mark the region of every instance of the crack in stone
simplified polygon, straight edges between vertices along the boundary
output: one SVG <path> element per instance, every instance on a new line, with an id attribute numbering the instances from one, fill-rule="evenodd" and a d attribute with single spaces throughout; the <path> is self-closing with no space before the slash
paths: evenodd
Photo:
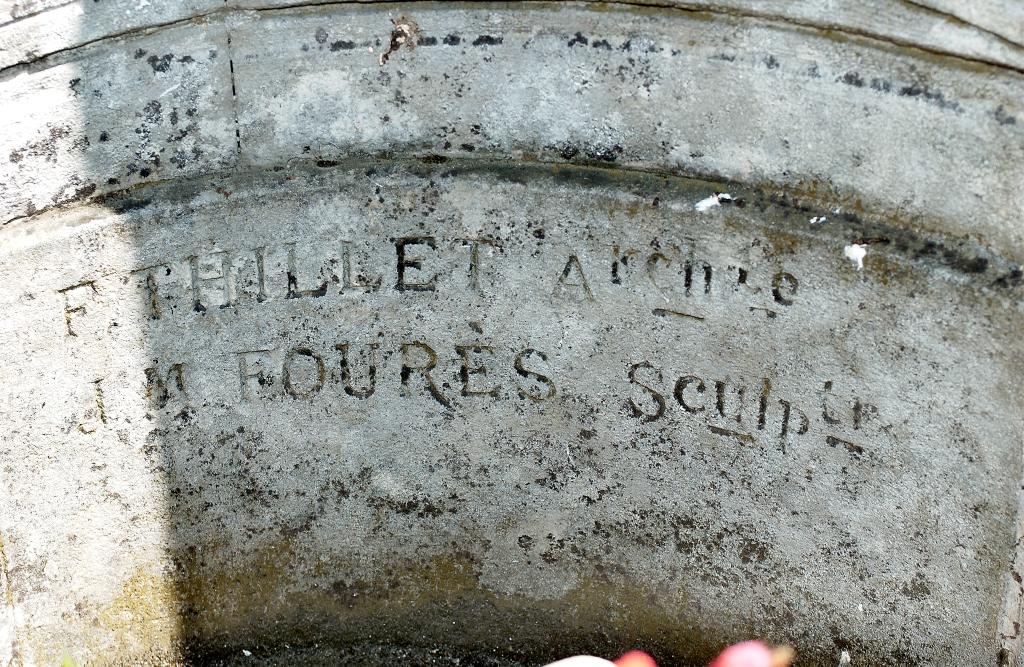
<path id="1" fill-rule="evenodd" d="M 229 65 L 231 86 L 232 106 L 234 129 L 236 140 L 236 154 L 240 159 L 241 153 L 240 131 L 238 112 L 238 104 L 236 88 L 236 79 L 232 53 L 231 52 L 231 32 L 228 30 L 227 39 L 227 49 L 229 57 Z"/>

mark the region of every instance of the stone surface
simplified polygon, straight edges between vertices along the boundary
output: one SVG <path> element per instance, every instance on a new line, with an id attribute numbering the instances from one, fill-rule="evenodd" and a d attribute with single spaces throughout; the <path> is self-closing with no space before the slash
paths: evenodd
<path id="1" fill-rule="evenodd" d="M 193 176 L 238 165 L 271 168 L 295 159 L 332 160 L 353 154 L 455 155 L 604 163 L 643 169 L 669 169 L 779 187 L 852 209 L 884 212 L 908 224 L 958 235 L 965 230 L 1009 253 L 1022 244 L 1017 215 L 1024 205 L 1020 181 L 1006 177 L 1007 168 L 1024 160 L 1019 72 L 892 48 L 865 40 L 733 17 L 624 8 L 612 22 L 605 10 L 530 4 L 530 11 L 424 8 L 415 15 L 424 36 L 419 49 L 399 51 L 384 69 L 377 64 L 396 12 L 346 5 L 215 15 L 198 26 L 186 23 L 74 50 L 74 60 L 37 70 L 7 71 L 4 136 L 0 137 L 1 206 L 5 221 L 146 182 Z"/>
<path id="2" fill-rule="evenodd" d="M 803 26 L 812 30 L 869 37 L 875 40 L 1021 69 L 1024 62 L 1020 48 L 1024 40 L 1019 4 L 1011 0 L 993 0 L 989 2 L 954 3 L 947 0 L 919 0 L 913 3 L 870 0 L 857 3 L 836 3 L 829 0 L 815 0 L 796 3 L 783 0 L 636 0 L 614 3 L 592 2 L 601 7 L 652 7 L 669 16 L 668 8 L 720 16 L 733 15 Z M 304 6 L 371 4 L 379 0 L 354 0 L 348 4 L 324 0 L 180 0 L 176 2 L 149 3 L 130 0 L 1 0 L 0 9 L 0 67 L 29 64 L 71 48 L 130 31 L 142 31 L 175 23 L 204 22 L 214 15 L 241 10 L 263 11 Z M 419 2 L 420 9 L 430 5 Z"/>
<path id="3" fill-rule="evenodd" d="M 1019 654 L 1020 578 L 1016 561 L 1021 480 L 1021 181 L 1013 177 L 1024 153 L 1020 70 L 809 27 L 827 16 L 780 19 L 619 5 L 415 5 L 403 9 L 419 28 L 420 45 L 380 60 L 400 7 L 332 5 L 250 11 L 171 4 L 134 18 L 81 19 L 80 38 L 54 36 L 54 55 L 4 69 L 0 251 L 0 337 L 6 344 L 0 375 L 0 665 L 52 664 L 64 655 L 100 664 L 339 661 L 358 653 L 370 664 L 532 664 L 578 651 L 609 654 L 640 645 L 668 664 L 703 664 L 727 642 L 755 636 L 796 645 L 802 664 L 834 665 L 843 649 L 859 664 L 1012 664 Z M 35 39 L 31 21 L 83 7 L 17 4 L 3 34 Z M 861 269 L 848 257 L 851 246 L 866 248 Z"/>

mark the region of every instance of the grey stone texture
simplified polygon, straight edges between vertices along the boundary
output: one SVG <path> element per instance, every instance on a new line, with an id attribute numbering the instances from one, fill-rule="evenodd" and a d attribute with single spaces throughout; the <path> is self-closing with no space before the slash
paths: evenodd
<path id="1" fill-rule="evenodd" d="M 292 663 L 534 664 L 580 651 L 609 654 L 639 645 L 667 664 L 705 664 L 725 643 L 755 636 L 795 646 L 801 664 L 835 665 L 845 649 L 856 664 L 1014 665 L 1020 653 L 1021 356 L 1024 49 L 1013 3 L 776 3 L 328 3 L 102 2 L 0 2 L 0 84 L 5 133 L 0 134 L 0 341 L 0 666 L 53 664 L 66 654 L 85 664 Z"/>

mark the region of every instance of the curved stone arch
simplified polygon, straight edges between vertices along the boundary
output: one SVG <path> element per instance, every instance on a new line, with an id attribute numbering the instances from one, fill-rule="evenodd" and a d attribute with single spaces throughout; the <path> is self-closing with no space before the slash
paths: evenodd
<path id="1" fill-rule="evenodd" d="M 947 26 L 956 43 L 857 12 L 832 17 L 729 5 L 359 4 L 188 7 L 178 16 L 135 15 L 43 38 L 31 27 L 82 8 L 72 2 L 4 25 L 5 34 L 27 38 L 2 74 L 6 125 L 1 156 L 5 306 L 13 359 L 3 378 L 22 395 L 4 411 L 16 435 L 1 453 L 13 469 L 1 525 L 15 630 L 11 658 L 33 664 L 72 654 L 197 659 L 296 641 L 339 649 L 372 636 L 396 645 L 415 634 L 481 659 L 480 650 L 513 662 L 644 641 L 668 660 L 704 662 L 721 643 L 754 632 L 794 642 L 810 660 L 828 664 L 840 644 L 879 664 L 1007 659 L 1018 652 L 1019 587 L 1012 562 L 1020 471 L 1018 372 L 1022 187 L 1006 175 L 1022 161 L 1019 47 L 968 25 Z M 529 513 L 489 500 L 519 461 L 540 460 L 530 492 L 509 492 Z M 418 45 L 381 57 L 401 20 L 415 22 Z M 886 3 L 883 14 L 937 26 L 935 14 Z M 797 463 L 807 478 L 781 491 L 772 468 Z M 375 368 L 348 394 L 341 363 Z M 868 248 L 862 272 L 842 254 L 851 244 Z M 67 412 L 43 411 L 53 392 L 69 398 Z M 697 378 L 683 399 L 672 395 L 678 378 Z M 501 409 L 474 411 L 496 389 Z M 380 536 L 378 544 L 356 545 L 346 534 Z M 358 323 L 377 336 L 348 340 Z M 853 602 L 885 619 L 871 625 Z M 461 407 L 465 423 L 440 427 Z M 62 623 L 73 612 L 96 625 Z"/>

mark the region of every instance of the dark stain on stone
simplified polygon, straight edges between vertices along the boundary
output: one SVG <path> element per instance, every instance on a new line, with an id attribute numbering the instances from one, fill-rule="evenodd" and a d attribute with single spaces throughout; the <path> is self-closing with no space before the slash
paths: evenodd
<path id="1" fill-rule="evenodd" d="M 454 34 L 449 34 L 443 38 L 443 44 L 451 46 L 459 45 L 461 42 L 461 36 Z"/>
<path id="2" fill-rule="evenodd" d="M 447 162 L 449 160 L 446 156 L 435 154 L 430 154 L 421 157 L 420 160 L 425 163 L 430 164 L 439 164 Z"/>
<path id="3" fill-rule="evenodd" d="M 135 52 L 134 57 L 136 59 L 140 59 L 146 55 L 147 51 L 143 49 L 140 48 Z"/>
<path id="4" fill-rule="evenodd" d="M 491 46 L 503 44 L 503 37 L 499 36 L 485 35 L 479 35 L 472 43 L 473 46 L 479 46 L 484 45 Z"/>
<path id="5" fill-rule="evenodd" d="M 890 93 L 892 86 L 890 81 L 884 79 L 876 78 L 872 78 L 870 86 L 873 90 L 884 93 Z"/>
<path id="6" fill-rule="evenodd" d="M 76 77 L 69 82 L 69 86 L 75 96 L 78 96 L 81 92 L 77 89 L 81 82 L 81 79 Z"/>
<path id="7" fill-rule="evenodd" d="M 154 124 L 158 123 L 162 120 L 161 103 L 157 100 L 152 100 L 143 107 L 143 114 L 146 121 Z"/>
<path id="8" fill-rule="evenodd" d="M 992 284 L 993 287 L 1007 289 L 1019 286 L 1024 280 L 1024 270 L 1019 266 L 1013 266 L 1006 272 L 998 277 Z"/>
<path id="9" fill-rule="evenodd" d="M 596 49 L 602 49 L 606 50 L 611 51 L 613 47 L 608 41 L 607 39 L 600 39 L 593 42 L 591 46 Z"/>
<path id="10" fill-rule="evenodd" d="M 865 85 L 864 79 L 856 72 L 848 72 L 838 79 L 841 83 L 859 88 Z"/>
<path id="11" fill-rule="evenodd" d="M 190 123 L 176 132 L 168 136 L 167 141 L 173 143 L 180 142 L 187 136 L 198 129 L 198 124 L 194 122 L 190 122 Z M 172 125 L 176 124 L 173 119 L 174 113 L 172 111 Z"/>
<path id="12" fill-rule="evenodd" d="M 580 32 L 576 32 L 574 36 L 567 42 L 567 46 L 572 47 L 578 44 L 581 45 L 588 45 L 589 41 L 587 37 L 583 36 Z"/>
<path id="13" fill-rule="evenodd" d="M 341 162 L 333 160 L 316 160 L 316 167 L 327 168 L 335 167 L 341 164 Z"/>
<path id="14" fill-rule="evenodd" d="M 623 152 L 622 146 L 617 144 L 610 146 L 598 146 L 588 147 L 584 149 L 587 156 L 593 159 L 604 162 L 615 162 Z"/>
<path id="15" fill-rule="evenodd" d="M 351 50 L 356 48 L 356 44 L 352 41 L 343 40 L 339 40 L 330 44 L 330 51 L 335 52 L 342 50 Z"/>
<path id="16" fill-rule="evenodd" d="M 155 73 L 163 73 L 168 71 L 173 58 L 173 54 L 166 54 L 162 56 L 158 56 L 154 54 L 149 56 L 146 61 L 148 62 Z"/>
<path id="17" fill-rule="evenodd" d="M 763 59 L 765 66 L 770 70 L 779 68 L 779 62 L 774 55 L 769 55 Z"/>
<path id="18" fill-rule="evenodd" d="M 1011 115 L 1007 114 L 1003 106 L 999 105 L 993 112 L 993 116 L 1000 125 L 1014 125 L 1017 121 L 1016 117 Z"/>
<path id="19" fill-rule="evenodd" d="M 945 95 L 940 91 L 936 91 L 922 85 L 916 84 L 910 84 L 899 89 L 897 93 L 899 96 L 919 98 L 929 103 L 944 109 L 948 108 L 957 111 L 961 111 L 961 106 L 958 102 L 946 99 Z"/>
<path id="20" fill-rule="evenodd" d="M 988 258 L 979 256 L 968 256 L 947 249 L 946 258 L 950 266 L 965 273 L 972 274 L 984 273 L 987 269 L 989 264 Z"/>
<path id="21" fill-rule="evenodd" d="M 436 37 L 432 36 L 428 36 L 426 37 L 421 37 L 418 41 L 418 46 L 433 46 L 437 45 L 438 41 Z"/>
<path id="22" fill-rule="evenodd" d="M 566 160 L 570 160 L 576 157 L 579 153 L 579 146 L 565 142 L 558 149 L 559 154 Z"/>
<path id="23" fill-rule="evenodd" d="M 328 34 L 324 28 L 320 27 L 316 29 L 314 35 L 315 41 L 319 44 L 324 44 L 328 38 Z"/>
<path id="24" fill-rule="evenodd" d="M 48 134 L 47 138 L 34 142 L 12 151 L 9 155 L 10 162 L 15 163 L 22 161 L 25 157 L 34 156 L 42 157 L 49 162 L 56 162 L 57 144 L 60 140 L 68 138 L 71 133 L 70 128 L 66 126 L 48 126 Z"/>
<path id="25" fill-rule="evenodd" d="M 914 600 L 919 600 L 924 599 L 929 595 L 931 591 L 927 581 L 922 574 L 918 573 L 911 581 L 903 584 L 900 589 L 904 596 Z"/>
<path id="26" fill-rule="evenodd" d="M 98 186 L 94 183 L 90 183 L 76 189 L 72 199 L 74 201 L 84 199 L 92 195 L 96 190 Z"/>
<path id="27" fill-rule="evenodd" d="M 101 142 L 105 142 L 109 140 L 109 136 L 107 132 L 106 131 L 102 131 L 99 136 L 99 141 Z"/>
<path id="28" fill-rule="evenodd" d="M 190 164 L 198 161 L 202 157 L 202 152 L 197 146 L 193 146 L 189 151 L 179 149 L 174 151 L 174 155 L 170 158 L 170 162 L 180 169 L 184 168 Z"/>

